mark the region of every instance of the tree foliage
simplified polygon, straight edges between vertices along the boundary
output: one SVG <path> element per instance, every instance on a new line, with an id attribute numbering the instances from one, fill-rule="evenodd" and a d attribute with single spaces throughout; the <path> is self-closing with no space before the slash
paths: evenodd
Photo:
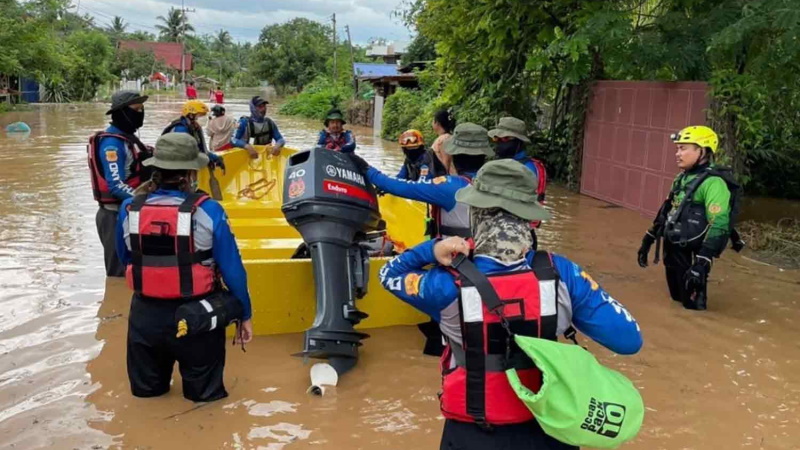
<path id="1" fill-rule="evenodd" d="M 158 29 L 160 39 L 170 42 L 180 42 L 181 38 L 195 31 L 194 27 L 188 22 L 188 19 L 182 10 L 171 7 L 166 16 L 158 16 L 157 18 L 161 23 L 156 24 L 156 29 Z"/>

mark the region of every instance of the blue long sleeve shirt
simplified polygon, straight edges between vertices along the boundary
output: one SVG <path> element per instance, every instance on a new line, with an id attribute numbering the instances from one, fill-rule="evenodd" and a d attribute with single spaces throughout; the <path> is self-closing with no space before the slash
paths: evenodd
<path id="1" fill-rule="evenodd" d="M 560 277 L 560 290 L 566 290 L 568 298 L 558 300 L 570 302 L 572 312 L 571 321 L 577 329 L 608 349 L 620 354 L 632 354 L 638 352 L 642 345 L 642 338 L 638 324 L 624 306 L 613 298 L 594 281 L 581 267 L 562 256 L 553 254 L 553 261 Z M 422 243 L 389 261 L 380 271 L 380 279 L 383 286 L 400 299 L 428 315 L 438 322 L 442 319 L 442 311 L 458 300 L 459 292 L 454 275 L 443 267 L 437 265 L 433 250 L 438 239 Z M 488 257 L 476 256 L 474 261 L 478 269 L 484 273 L 506 272 L 530 267 L 534 252 L 530 251 L 524 261 L 514 264 L 505 264 Z M 427 271 L 423 268 L 432 264 L 436 265 Z"/>
<path id="2" fill-rule="evenodd" d="M 356 146 L 356 142 L 353 133 L 349 130 L 345 130 L 342 134 L 344 138 L 344 144 L 338 150 L 343 153 L 351 153 L 355 150 Z M 329 133 L 323 129 L 319 134 L 317 143 L 317 147 L 327 148 Z"/>
<path id="3" fill-rule="evenodd" d="M 199 250 L 211 248 L 213 260 L 220 272 L 224 283 L 235 297 L 241 302 L 243 309 L 243 321 L 252 318 L 251 302 L 247 285 L 247 276 L 238 247 L 233 234 L 228 224 L 228 218 L 222 206 L 216 201 L 212 199 L 207 199 L 200 205 L 199 210 L 194 213 L 192 218 L 195 241 L 195 247 Z M 126 265 L 131 262 L 131 255 L 129 241 L 129 227 L 127 206 L 131 203 L 132 198 L 123 202 L 118 218 L 116 232 L 116 250 L 121 262 Z M 179 204 L 181 199 L 185 199 L 187 195 L 185 192 L 170 190 L 158 190 L 148 196 L 148 203 L 167 204 Z"/>
<path id="4" fill-rule="evenodd" d="M 111 195 L 121 200 L 125 200 L 133 195 L 134 188 L 126 183 L 131 174 L 131 166 L 133 163 L 133 155 L 129 150 L 125 141 L 119 138 L 110 136 L 100 139 L 98 153 L 99 161 L 103 171 L 103 175 L 110 191 Z M 118 134 L 123 134 L 123 131 L 111 124 L 106 130 L 107 133 Z"/>
<path id="5" fill-rule="evenodd" d="M 539 175 L 538 170 L 536 166 L 531 159 L 531 158 L 524 150 L 519 152 L 515 155 L 513 159 L 523 164 L 536 175 L 538 180 Z"/>
<path id="6" fill-rule="evenodd" d="M 184 133 L 194 136 L 191 131 L 189 123 L 187 118 L 181 116 L 180 123 L 176 125 L 172 128 L 171 132 Z M 201 152 L 206 154 L 208 156 L 210 161 L 215 163 L 220 161 L 221 157 L 213 152 L 208 152 L 201 142 L 198 142 L 198 146 Z"/>
<path id="7" fill-rule="evenodd" d="M 371 166 L 367 172 L 367 180 L 381 190 L 400 197 L 420 201 L 443 208 L 449 212 L 456 206 L 455 194 L 459 190 L 469 185 L 469 181 L 463 177 L 450 175 L 437 177 L 433 179 L 424 177 L 417 181 L 404 180 L 388 176 Z M 475 174 L 467 174 L 471 176 Z"/>
<path id="8" fill-rule="evenodd" d="M 243 148 L 249 143 L 248 129 L 250 118 L 246 117 L 241 117 L 235 132 L 231 139 L 231 143 L 234 147 Z M 282 146 L 285 145 L 285 140 L 280 131 L 276 123 L 272 120 L 273 144 Z M 264 120 L 270 120 L 269 118 Z"/>

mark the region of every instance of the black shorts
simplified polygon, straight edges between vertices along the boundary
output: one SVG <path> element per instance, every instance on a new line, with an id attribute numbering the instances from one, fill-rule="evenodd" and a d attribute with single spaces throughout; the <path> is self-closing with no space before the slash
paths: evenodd
<path id="1" fill-rule="evenodd" d="M 137 397 L 153 397 L 163 395 L 169 391 L 174 364 L 178 361 L 182 382 L 184 398 L 198 402 L 207 402 L 217 400 L 228 396 L 223 383 L 223 374 L 225 362 L 225 345 L 226 341 L 224 328 L 201 334 L 176 338 L 175 312 L 181 301 L 146 300 L 134 294 L 131 305 L 127 343 L 127 368 L 132 394 Z"/>
<path id="2" fill-rule="evenodd" d="M 440 450 L 576 450 L 578 447 L 565 444 L 547 435 L 535 420 L 521 424 L 497 426 L 488 431 L 481 428 L 476 424 L 456 421 L 448 419 L 445 423 L 440 446 Z"/>

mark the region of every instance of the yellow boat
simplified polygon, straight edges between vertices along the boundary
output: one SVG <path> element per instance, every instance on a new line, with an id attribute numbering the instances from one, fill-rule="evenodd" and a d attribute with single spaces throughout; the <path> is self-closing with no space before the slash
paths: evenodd
<path id="1" fill-rule="evenodd" d="M 287 223 L 281 210 L 282 202 L 284 169 L 288 158 L 298 150 L 283 148 L 279 156 L 269 156 L 269 147 L 255 147 L 262 156 L 253 160 L 244 149 L 235 149 L 218 153 L 224 158 L 226 173 L 214 171 L 223 195 L 221 202 L 229 217 L 246 269 L 254 316 L 254 332 L 258 335 L 300 332 L 310 328 L 316 316 L 315 289 L 311 260 L 306 259 L 289 259 L 303 241 L 297 231 Z M 369 294 L 356 302 L 358 309 L 370 315 L 355 328 L 363 329 L 421 323 L 428 318 L 397 299 L 386 291 L 379 282 L 378 273 L 388 258 L 370 258 Z M 424 235 L 425 206 L 420 203 L 383 195 L 379 200 L 380 211 L 387 224 L 387 236 L 399 247 L 410 247 L 420 242 Z M 200 171 L 200 189 L 210 192 L 209 171 Z"/>

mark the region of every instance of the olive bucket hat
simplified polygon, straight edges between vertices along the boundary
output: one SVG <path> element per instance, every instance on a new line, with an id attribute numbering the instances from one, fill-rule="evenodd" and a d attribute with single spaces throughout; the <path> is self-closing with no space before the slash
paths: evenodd
<path id="1" fill-rule="evenodd" d="M 197 141 L 191 135 L 184 133 L 168 133 L 160 137 L 155 144 L 154 156 L 143 161 L 143 166 L 151 166 L 163 169 L 172 170 L 199 170 L 204 168 L 209 164 L 209 159 L 207 155 L 199 152 Z"/>
<path id="2" fill-rule="evenodd" d="M 324 120 L 324 124 L 326 127 L 331 120 L 337 120 L 341 121 L 343 125 L 347 123 L 340 109 L 334 108 L 327 112 L 326 117 Z"/>
<path id="3" fill-rule="evenodd" d="M 141 95 L 138 91 L 125 90 L 118 91 L 113 94 L 110 109 L 105 113 L 108 115 L 115 111 L 120 110 L 125 107 L 135 104 L 143 103 L 150 97 L 146 95 Z"/>
<path id="4" fill-rule="evenodd" d="M 524 121 L 513 117 L 503 117 L 498 122 L 495 128 L 489 131 L 488 134 L 490 138 L 511 137 L 516 138 L 526 143 L 531 143 L 530 139 L 527 136 L 527 127 Z"/>
<path id="5" fill-rule="evenodd" d="M 473 123 L 462 123 L 456 127 L 451 138 L 446 141 L 443 146 L 444 151 L 450 155 L 460 155 L 458 154 L 492 156 L 494 154 L 489 142 L 487 131 L 484 127 Z"/>
<path id="6" fill-rule="evenodd" d="M 472 184 L 456 192 L 456 200 L 477 208 L 500 208 L 526 220 L 534 221 L 551 219 L 551 215 L 537 200 L 536 188 L 539 182 L 533 172 L 519 162 L 509 159 L 487 162 L 478 172 Z"/>

